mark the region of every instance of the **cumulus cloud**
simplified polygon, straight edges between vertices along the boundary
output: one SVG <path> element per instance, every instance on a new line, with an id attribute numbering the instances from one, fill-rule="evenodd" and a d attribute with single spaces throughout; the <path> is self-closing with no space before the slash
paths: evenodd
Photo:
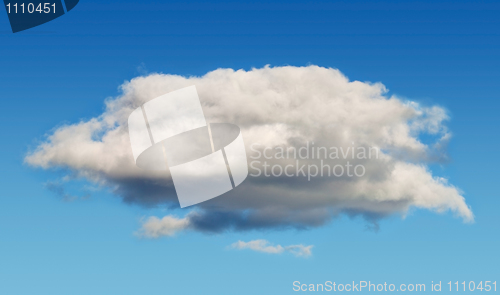
<path id="1" fill-rule="evenodd" d="M 135 166 L 128 135 L 127 118 L 133 110 L 149 100 L 169 92 L 192 85 L 196 86 L 207 122 L 214 123 L 232 123 L 240 126 L 250 164 L 260 154 L 259 163 L 253 165 L 249 172 L 255 175 L 264 164 L 285 166 L 296 163 L 296 159 L 266 159 L 261 156 L 265 148 L 300 148 L 309 144 L 318 147 L 377 147 L 380 155 L 373 159 L 328 159 L 330 165 L 363 165 L 365 172 L 362 177 L 286 177 L 251 176 L 235 189 L 221 196 L 188 209 L 180 227 L 173 226 L 173 232 L 184 227 L 205 232 L 219 232 L 230 230 L 305 228 L 321 226 L 339 214 L 363 217 L 371 223 L 391 214 L 406 215 L 411 208 L 420 208 L 438 212 L 450 211 L 466 222 L 473 221 L 473 214 L 459 189 L 442 178 L 433 176 L 428 167 L 430 163 L 446 160 L 446 146 L 452 136 L 445 124 L 449 118 L 445 109 L 438 106 L 422 106 L 416 102 L 388 95 L 384 84 L 351 81 L 338 70 L 316 66 L 298 67 L 267 67 L 249 70 L 218 69 L 199 77 L 187 77 L 165 74 L 154 74 L 135 78 L 121 85 L 122 94 L 105 102 L 105 111 L 98 117 L 59 127 L 47 136 L 45 140 L 26 156 L 25 163 L 45 169 L 57 167 L 69 170 L 76 176 L 110 189 L 127 203 L 148 206 L 163 206 L 173 210 L 179 207 L 174 187 L 169 172 L 145 171 Z M 168 218 L 164 221 L 152 218 L 147 236 L 169 235 L 173 221 Z M 300 159 L 301 164 L 319 164 L 318 159 Z M 428 142 L 421 141 L 422 135 L 434 141 Z"/>
<path id="2" fill-rule="evenodd" d="M 284 246 L 278 245 L 273 245 L 267 240 L 260 239 L 247 242 L 241 241 L 241 240 L 231 245 L 229 248 L 243 250 L 244 249 L 254 250 L 253 251 L 266 253 L 271 254 L 281 254 L 287 252 L 291 253 L 296 256 L 307 257 L 311 256 L 312 252 L 313 245 L 305 246 L 301 244 L 297 245 Z"/>

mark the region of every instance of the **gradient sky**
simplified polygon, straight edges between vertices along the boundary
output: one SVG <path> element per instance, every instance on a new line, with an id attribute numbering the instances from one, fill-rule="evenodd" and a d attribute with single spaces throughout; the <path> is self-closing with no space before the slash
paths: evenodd
<path id="1" fill-rule="evenodd" d="M 292 282 L 319 283 L 329 280 L 343 283 L 362 280 L 393 283 L 421 283 L 457 281 L 500 281 L 500 206 L 498 182 L 500 109 L 500 4 L 493 1 L 393 1 L 305 2 L 293 1 L 249 3 L 239 2 L 212 2 L 90 1 L 82 0 L 70 13 L 44 25 L 16 34 L 11 33 L 6 13 L 0 13 L 0 99 L 3 111 L 0 117 L 1 174 L 0 199 L 0 294 L 292 294 Z M 134 236 L 143 216 L 166 215 L 165 211 L 123 204 L 120 199 L 104 191 L 92 191 L 90 199 L 65 202 L 44 186 L 47 181 L 58 179 L 64 172 L 35 170 L 23 164 L 23 157 L 55 127 L 102 114 L 104 99 L 119 95 L 119 87 L 124 81 L 143 74 L 157 72 L 185 75 L 200 75 L 220 67 L 249 69 L 267 64 L 303 66 L 310 64 L 337 68 L 353 80 L 381 82 L 393 93 L 429 105 L 437 104 L 447 109 L 452 118 L 448 125 L 454 136 L 449 147 L 450 163 L 431 167 L 435 175 L 445 177 L 462 190 L 475 215 L 475 224 L 465 224 L 450 213 L 438 214 L 422 210 L 412 211 L 406 219 L 396 216 L 381 220 L 379 232 L 368 230 L 363 219 L 340 217 L 324 227 L 305 231 L 258 231 L 212 235 L 185 232 L 175 237 L 155 240 L 140 239 Z M 287 254 L 277 255 L 227 249 L 236 240 L 266 239 L 280 245 L 299 244 L 314 245 L 312 256 L 306 259 Z M 72 183 L 71 192 L 77 195 L 86 195 L 86 182 Z"/>

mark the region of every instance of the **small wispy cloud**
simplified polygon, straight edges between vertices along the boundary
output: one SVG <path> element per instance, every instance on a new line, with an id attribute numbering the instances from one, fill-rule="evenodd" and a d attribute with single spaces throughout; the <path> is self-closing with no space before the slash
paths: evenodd
<path id="1" fill-rule="evenodd" d="M 284 246 L 271 244 L 268 240 L 261 239 L 257 240 L 246 242 L 240 240 L 232 244 L 229 248 L 241 250 L 246 249 L 252 250 L 258 252 L 273 254 L 281 254 L 285 252 L 289 252 L 296 256 L 301 257 L 308 257 L 312 255 L 312 251 L 313 245 L 306 246 L 301 244 L 295 245 Z"/>
<path id="2" fill-rule="evenodd" d="M 83 196 L 79 196 L 71 194 L 67 191 L 64 185 L 64 182 L 67 182 L 66 178 L 61 179 L 63 180 L 55 181 L 47 181 L 44 185 L 45 188 L 59 197 L 62 201 L 67 202 L 72 202 L 78 200 L 85 200 L 89 199 L 91 195 L 90 194 L 86 189 L 84 189 L 85 193 Z"/>
<path id="3" fill-rule="evenodd" d="M 149 74 L 149 72 L 147 68 L 145 63 L 143 62 L 138 65 L 136 69 L 138 73 L 142 76 L 145 76 Z"/>
<path id="4" fill-rule="evenodd" d="M 142 222 L 142 226 L 136 233 L 137 236 L 145 238 L 151 238 L 155 239 L 164 236 L 173 236 L 178 232 L 187 229 L 190 223 L 188 218 L 178 218 L 172 215 L 168 215 L 160 219 L 154 216 L 148 218 Z"/>

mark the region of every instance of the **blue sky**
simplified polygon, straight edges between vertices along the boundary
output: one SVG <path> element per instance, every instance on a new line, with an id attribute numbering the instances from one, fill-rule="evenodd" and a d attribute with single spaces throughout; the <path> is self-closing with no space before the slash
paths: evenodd
<path id="1" fill-rule="evenodd" d="M 500 66 L 500 4 L 493 1 L 347 2 L 219 2 L 81 1 L 70 13 L 41 26 L 15 34 L 11 33 L 6 13 L 0 15 L 0 98 L 3 110 L 0 128 L 2 156 L 0 203 L 0 294 L 292 294 L 292 282 L 319 283 L 329 280 L 343 282 L 364 280 L 399 283 L 429 283 L 433 281 L 494 281 L 499 279 L 499 224 L 498 173 Z M 381 220 L 379 232 L 366 229 L 366 222 L 359 218 L 340 217 L 323 227 L 307 230 L 233 232 L 215 235 L 186 232 L 175 237 L 155 240 L 140 239 L 133 235 L 144 216 L 166 214 L 163 210 L 128 205 L 105 191 L 93 192 L 90 199 L 64 202 L 44 187 L 44 183 L 59 178 L 62 171 L 33 169 L 22 163 L 26 152 L 57 126 L 97 116 L 102 113 L 104 99 L 119 95 L 118 87 L 125 81 L 145 73 L 159 72 L 183 75 L 200 75 L 221 67 L 250 70 L 268 65 L 304 66 L 312 64 L 339 69 L 352 80 L 381 82 L 394 94 L 427 104 L 445 107 L 451 116 L 448 126 L 454 135 L 449 147 L 450 162 L 431 167 L 435 175 L 445 177 L 462 190 L 475 215 L 475 224 L 465 224 L 450 213 L 438 214 L 422 210 L 412 211 L 406 219 L 395 216 Z M 312 257 L 305 259 L 286 254 L 276 255 L 227 249 L 236 240 L 266 239 L 280 245 L 299 244 L 314 245 Z M 73 193 L 83 195 L 84 182 L 76 182 L 70 188 Z"/>

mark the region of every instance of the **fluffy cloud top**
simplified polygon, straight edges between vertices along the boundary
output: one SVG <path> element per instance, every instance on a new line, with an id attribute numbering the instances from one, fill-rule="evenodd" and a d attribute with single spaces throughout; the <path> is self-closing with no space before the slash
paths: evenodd
<path id="1" fill-rule="evenodd" d="M 311 256 L 312 252 L 312 245 L 306 246 L 301 244 L 297 245 L 284 246 L 278 245 L 272 245 L 269 241 L 260 239 L 261 240 L 255 240 L 247 242 L 241 241 L 232 244 L 231 248 L 240 250 L 245 249 L 253 250 L 253 251 L 266 253 L 271 254 L 281 254 L 285 252 L 289 252 L 297 256 L 303 257 L 307 257 Z"/>
<path id="2" fill-rule="evenodd" d="M 299 67 L 288 66 L 245 70 L 218 69 L 199 77 L 184 77 L 175 75 L 157 74 L 136 78 L 122 85 L 122 95 L 106 101 L 106 109 L 99 117 L 60 127 L 48 136 L 44 142 L 26 156 L 25 160 L 28 164 L 45 169 L 56 167 L 68 169 L 78 176 L 109 188 L 126 202 L 148 206 L 166 206 L 173 209 L 179 207 L 170 173 L 141 170 L 134 165 L 127 129 L 127 118 L 133 110 L 149 100 L 171 91 L 192 85 L 196 86 L 207 122 L 214 123 L 232 123 L 240 126 L 250 162 L 259 148 L 261 153 L 265 147 L 300 148 L 308 143 L 328 147 L 378 147 L 381 155 L 376 159 L 351 159 L 352 165 L 361 164 L 367 169 L 363 177 L 318 177 L 310 181 L 303 177 L 249 177 L 237 188 L 221 196 L 198 205 L 195 211 L 186 214 L 186 220 L 170 227 L 172 220 L 149 219 L 147 235 L 169 235 L 182 228 L 213 232 L 270 228 L 304 228 L 322 225 L 338 214 L 360 215 L 373 222 L 385 216 L 396 213 L 404 216 L 410 208 L 422 208 L 438 212 L 451 211 L 465 221 L 473 221 L 473 214 L 458 189 L 442 178 L 434 177 L 426 166 L 431 162 L 443 160 L 446 156 L 444 149 L 451 136 L 444 124 L 448 117 L 445 110 L 438 106 L 424 107 L 415 102 L 387 96 L 385 87 L 380 83 L 350 81 L 339 70 L 315 66 Z M 290 159 L 265 159 L 271 165 L 292 163 Z M 431 144 L 420 140 L 422 134 L 435 139 Z M 347 160 L 341 159 L 335 162 L 344 165 Z M 308 158 L 303 163 L 318 163 Z"/>

